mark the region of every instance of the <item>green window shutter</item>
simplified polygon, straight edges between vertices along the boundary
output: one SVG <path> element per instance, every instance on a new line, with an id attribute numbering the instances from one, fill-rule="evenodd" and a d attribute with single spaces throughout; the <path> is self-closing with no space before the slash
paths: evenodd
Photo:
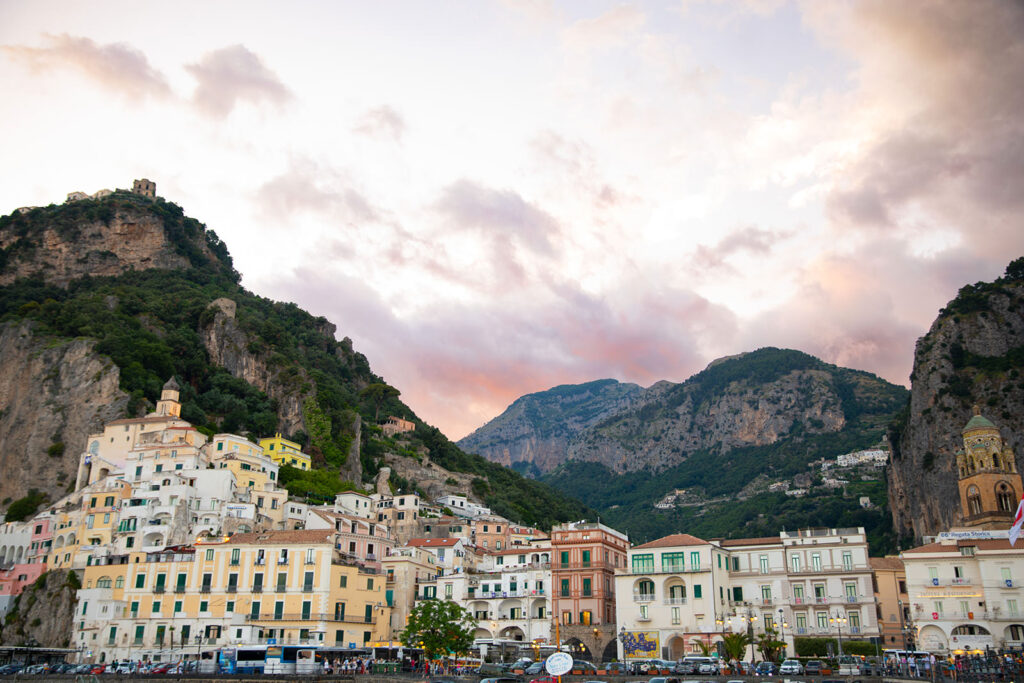
<path id="1" fill-rule="evenodd" d="M 702 588 L 701 584 L 695 584 L 693 587 L 693 592 L 694 598 L 702 598 Z"/>

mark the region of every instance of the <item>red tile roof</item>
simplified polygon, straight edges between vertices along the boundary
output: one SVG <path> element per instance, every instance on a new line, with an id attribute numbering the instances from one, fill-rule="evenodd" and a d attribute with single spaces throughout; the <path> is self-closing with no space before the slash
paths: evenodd
<path id="1" fill-rule="evenodd" d="M 458 538 L 416 538 L 408 540 L 407 546 L 420 547 L 450 547 L 455 545 L 462 539 Z"/>
<path id="2" fill-rule="evenodd" d="M 335 529 L 318 529 L 314 530 L 293 530 L 271 531 L 235 534 L 228 540 L 229 544 L 272 545 L 287 544 L 315 544 L 328 543 L 333 544 Z"/>
<path id="3" fill-rule="evenodd" d="M 681 546 L 702 545 L 707 543 L 707 541 L 688 534 L 674 534 L 637 546 L 633 546 L 633 549 L 642 549 Z"/>
<path id="4" fill-rule="evenodd" d="M 891 556 L 886 556 L 884 557 L 869 557 L 869 563 L 872 569 L 876 570 L 904 571 L 904 563 L 899 557 Z"/>
<path id="5" fill-rule="evenodd" d="M 770 537 L 761 537 L 730 539 L 721 540 L 722 547 L 731 547 L 753 545 L 760 545 L 781 544 L 781 536 L 772 536 Z"/>

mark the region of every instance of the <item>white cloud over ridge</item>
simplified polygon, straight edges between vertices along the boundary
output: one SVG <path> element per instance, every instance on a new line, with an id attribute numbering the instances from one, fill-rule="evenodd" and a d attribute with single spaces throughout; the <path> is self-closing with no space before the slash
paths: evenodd
<path id="1" fill-rule="evenodd" d="M 400 21 L 376 6 L 318 8 L 310 13 L 249 13 L 229 0 L 222 7 L 232 22 L 199 26 L 190 41 L 167 41 L 185 19 L 146 8 L 121 27 L 53 11 L 62 0 L 43 0 L 37 15 L 27 8 L 0 30 L 0 76 L 17 82 L 19 96 L 0 105 L 0 124 L 22 132 L 5 150 L 13 162 L 0 178 L 0 198 L 8 209 L 56 196 L 52 168 L 38 162 L 40 146 L 55 161 L 103 158 L 102 177 L 66 180 L 75 187 L 123 186 L 141 166 L 177 202 L 217 231 L 239 257 L 247 283 L 263 295 L 292 300 L 332 319 L 422 416 L 456 439 L 495 415 L 522 393 L 605 377 L 647 384 L 662 379 L 683 380 L 715 358 L 767 345 L 792 347 L 905 384 L 915 341 L 962 284 L 998 276 L 1008 261 L 1024 252 L 1024 121 L 1022 109 L 1024 10 L 1016 3 L 989 1 L 802 3 L 617 3 L 494 2 L 441 13 L 410 6 Z M 100 112 L 88 130 L 64 130 L 56 112 L 78 104 L 57 87 L 69 73 L 100 91 L 147 103 L 145 121 L 134 107 Z M 302 34 L 268 30 L 287 20 Z M 148 134 L 123 135 L 135 125 Z"/>

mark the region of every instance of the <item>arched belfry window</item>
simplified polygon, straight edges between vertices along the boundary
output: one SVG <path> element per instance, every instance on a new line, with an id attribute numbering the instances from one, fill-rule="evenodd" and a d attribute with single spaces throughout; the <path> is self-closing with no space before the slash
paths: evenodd
<path id="1" fill-rule="evenodd" d="M 1014 489 L 1006 481 L 1001 481 L 996 486 L 996 495 L 997 509 L 1004 512 L 1014 512 L 1016 509 L 1016 495 Z"/>
<path id="2" fill-rule="evenodd" d="M 967 494 L 968 510 L 970 515 L 974 515 L 981 514 L 982 510 L 980 493 L 977 487 L 972 485 L 968 489 Z"/>

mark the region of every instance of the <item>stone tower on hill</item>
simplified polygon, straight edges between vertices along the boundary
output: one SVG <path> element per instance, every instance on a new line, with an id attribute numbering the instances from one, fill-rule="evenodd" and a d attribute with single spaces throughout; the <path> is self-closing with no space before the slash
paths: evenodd
<path id="1" fill-rule="evenodd" d="M 1011 526 L 1024 485 L 1020 474 L 1017 470 L 1013 452 L 1004 442 L 996 426 L 980 414 L 980 409 L 975 405 L 973 416 L 962 430 L 963 450 L 957 452 L 958 482 L 964 526 L 983 529 L 1006 529 Z"/>

